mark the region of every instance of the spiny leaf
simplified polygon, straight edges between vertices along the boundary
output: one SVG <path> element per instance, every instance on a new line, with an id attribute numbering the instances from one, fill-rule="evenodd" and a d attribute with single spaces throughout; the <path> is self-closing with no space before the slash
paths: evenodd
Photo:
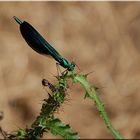
<path id="1" fill-rule="evenodd" d="M 20 128 L 17 133 L 18 140 L 19 139 L 24 139 L 26 135 L 26 133 L 25 129 L 22 129 Z"/>
<path id="2" fill-rule="evenodd" d="M 79 139 L 78 135 L 76 135 L 78 134 L 71 131 L 73 130 L 71 130 L 69 125 L 66 125 L 61 122 L 62 121 L 57 118 L 53 118 L 55 119 L 51 119 L 47 121 L 47 126 L 50 126 L 48 127 L 52 134 L 53 133 L 55 135 L 60 135 L 65 139 Z"/>

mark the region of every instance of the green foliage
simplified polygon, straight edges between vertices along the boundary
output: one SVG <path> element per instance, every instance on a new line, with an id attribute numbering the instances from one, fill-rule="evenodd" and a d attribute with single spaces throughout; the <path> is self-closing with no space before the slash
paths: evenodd
<path id="1" fill-rule="evenodd" d="M 72 131 L 69 125 L 66 125 L 61 122 L 62 121 L 57 118 L 54 118 L 54 113 L 61 105 L 64 101 L 66 96 L 67 84 L 67 79 L 68 81 L 67 74 L 65 74 L 57 78 L 58 82 L 56 85 L 52 85 L 51 83 L 47 81 L 49 87 L 52 93 L 50 94 L 49 92 L 48 97 L 49 95 L 48 99 L 44 99 L 44 104 L 43 102 L 40 114 L 32 124 L 30 129 L 26 128 L 27 129 L 20 129 L 19 128 L 17 137 L 20 139 L 38 139 L 42 137 L 44 132 L 50 131 L 52 134 L 61 136 L 65 139 L 79 139 L 77 133 L 72 132 Z"/>
<path id="2" fill-rule="evenodd" d="M 77 74 L 75 74 L 74 78 L 73 76 L 69 76 L 74 80 L 74 82 L 80 83 L 84 88 L 86 92 L 85 97 L 87 97 L 93 100 L 94 101 L 97 108 L 100 114 L 100 115 L 103 119 L 107 127 L 112 134 L 116 139 L 122 139 L 121 135 L 118 133 L 112 125 L 110 120 L 105 110 L 104 105 L 104 104 L 99 97 L 97 93 L 97 89 L 99 89 L 95 86 L 90 85 L 90 84 L 87 79 L 87 75 Z"/>
<path id="3" fill-rule="evenodd" d="M 26 135 L 26 133 L 25 129 L 19 129 L 17 133 L 18 140 L 19 139 L 24 139 Z"/>
<path id="4" fill-rule="evenodd" d="M 56 135 L 60 135 L 61 136 L 65 139 L 79 139 L 78 135 L 77 134 L 77 133 L 72 132 L 72 131 L 69 125 L 66 125 L 62 123 L 60 119 L 56 118 L 54 118 L 49 120 L 48 119 L 47 124 L 49 127 L 48 129 L 50 130 L 52 134 Z"/>
<path id="5" fill-rule="evenodd" d="M 91 99 L 94 101 L 97 108 L 107 127 L 112 134 L 116 139 L 122 139 L 122 138 L 118 132 L 116 131 L 112 125 L 110 120 L 106 112 L 105 111 L 104 104 L 99 97 L 97 93 L 97 89 L 99 89 L 95 86 L 90 85 L 90 84 L 87 79 L 87 77 L 88 75 L 77 74 L 73 72 L 68 72 L 64 73 L 60 76 L 56 77 L 58 81 L 58 83 L 54 85 L 50 83 L 50 82 L 46 80 L 46 85 L 44 86 L 48 86 L 51 91 L 51 93 L 48 93 L 48 98 L 46 99 L 44 99 L 42 106 L 41 111 L 39 115 L 33 123 L 32 122 L 31 128 L 21 129 L 19 129 L 15 135 L 11 134 L 12 137 L 12 138 L 25 139 L 39 139 L 43 137 L 43 133 L 46 132 L 50 131 L 53 135 L 58 135 L 64 138 L 65 139 L 79 139 L 79 137 L 77 133 L 73 132 L 69 125 L 65 125 L 64 122 L 63 124 L 59 118 L 55 118 L 54 115 L 55 111 L 59 109 L 64 102 L 66 98 L 68 85 L 67 86 L 68 80 L 72 79 L 73 83 L 78 83 L 84 88 L 86 93 L 85 95 L 85 99 L 86 97 Z M 10 134 L 8 135 L 9 137 L 10 135 Z"/>

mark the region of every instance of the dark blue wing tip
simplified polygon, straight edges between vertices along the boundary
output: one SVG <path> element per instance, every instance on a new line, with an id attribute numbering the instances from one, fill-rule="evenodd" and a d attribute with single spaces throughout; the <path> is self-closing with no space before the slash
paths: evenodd
<path id="1" fill-rule="evenodd" d="M 18 24 L 21 25 L 23 23 L 20 19 L 15 16 L 13 16 L 13 17 Z"/>

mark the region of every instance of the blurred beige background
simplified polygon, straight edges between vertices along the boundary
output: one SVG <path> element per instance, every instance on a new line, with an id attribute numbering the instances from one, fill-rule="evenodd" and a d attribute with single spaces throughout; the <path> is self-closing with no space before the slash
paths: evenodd
<path id="1" fill-rule="evenodd" d="M 140 83 L 140 2 L 0 2 L 0 111 L 4 111 L 4 119 L 0 123 L 3 129 L 10 132 L 22 127 L 30 126 L 34 119 L 39 114 L 42 101 L 46 96 L 47 94 L 46 90 L 42 87 L 41 82 L 42 78 L 46 78 L 52 82 L 56 82 L 55 78 L 52 76 L 57 74 L 55 62 L 54 60 L 40 55 L 33 51 L 26 43 L 21 36 L 18 25 L 12 17 L 16 16 L 23 20 L 27 21 L 33 25 L 62 55 L 70 61 L 74 60 L 84 74 L 93 71 L 94 71 L 89 77 L 89 81 L 98 86 L 100 95 L 105 104 L 106 109 L 115 128 L 121 133 L 124 138 L 140 138 Z M 72 126 L 73 130 L 78 132 L 81 138 L 113 138 L 106 128 L 103 121 L 99 116 L 99 114 L 94 105 L 89 99 L 84 100 L 84 90 L 78 85 L 73 85 L 69 90 L 68 100 L 56 114 L 59 117 L 66 123 L 68 123 Z M 54 138 L 51 134 L 43 136 L 45 138 Z"/>

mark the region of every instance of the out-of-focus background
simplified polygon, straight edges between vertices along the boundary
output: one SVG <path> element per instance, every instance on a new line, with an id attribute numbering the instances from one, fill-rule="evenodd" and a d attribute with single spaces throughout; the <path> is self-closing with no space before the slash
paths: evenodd
<path id="1" fill-rule="evenodd" d="M 54 60 L 40 55 L 33 51 L 26 43 L 21 36 L 18 25 L 12 17 L 15 16 L 32 24 L 59 52 L 61 54 L 70 61 L 74 61 L 80 68 L 83 73 L 93 72 L 89 77 L 89 81 L 98 86 L 100 96 L 104 102 L 107 111 L 115 128 L 121 133 L 124 138 L 140 138 L 140 53 L 140 2 L 0 2 L 0 111 L 4 112 L 4 118 L 0 122 L 0 126 L 8 132 L 13 131 L 31 124 L 40 111 L 42 100 L 47 96 L 47 91 L 42 87 L 41 82 L 42 78 L 46 78 L 52 82 L 57 82 L 53 76 L 57 74 L 55 62 Z M 81 138 L 113 138 L 106 128 L 102 119 L 100 118 L 95 106 L 89 99 L 84 99 L 84 90 L 78 85 L 70 86 L 69 93 L 68 100 L 56 114 L 62 121 L 71 125 L 73 130 L 78 132 Z M 43 136 L 45 138 L 55 138 L 51 134 Z"/>

